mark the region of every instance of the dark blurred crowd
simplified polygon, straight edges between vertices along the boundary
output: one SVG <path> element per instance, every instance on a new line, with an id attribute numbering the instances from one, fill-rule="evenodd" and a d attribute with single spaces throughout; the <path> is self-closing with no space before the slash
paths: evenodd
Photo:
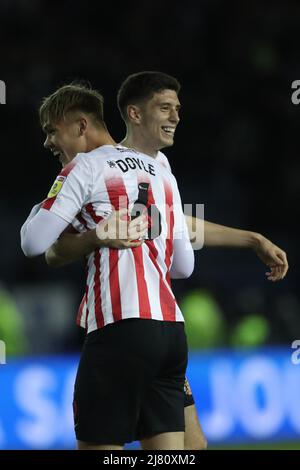
<path id="1" fill-rule="evenodd" d="M 54 271 L 47 267 L 42 259 L 26 260 L 19 247 L 19 230 L 31 207 L 45 197 L 59 168 L 58 162 L 42 147 L 44 136 L 39 126 L 37 110 L 41 99 L 63 83 L 78 79 L 87 80 L 104 94 L 106 119 L 109 129 L 116 140 L 123 138 L 124 128 L 116 106 L 116 96 L 119 85 L 128 74 L 143 70 L 161 70 L 176 76 L 182 84 L 181 99 L 182 113 L 174 147 L 166 151 L 178 181 L 184 203 L 204 203 L 206 220 L 261 232 L 287 251 L 291 267 L 285 282 L 274 285 L 267 283 L 264 276 L 265 268 L 252 252 L 237 250 L 208 249 L 197 252 L 195 272 L 191 280 L 177 282 L 175 288 L 180 299 L 190 288 L 204 287 L 210 290 L 221 305 L 229 324 L 247 313 L 260 313 L 272 323 L 271 342 L 291 341 L 300 336 L 299 277 L 297 266 L 300 252 L 296 227 L 299 212 L 300 178 L 299 138 L 300 108 L 291 103 L 292 82 L 300 78 L 300 48 L 298 38 L 300 18 L 300 3 L 296 1 L 247 1 L 213 0 L 163 2 L 155 0 L 148 2 L 76 2 L 69 0 L 0 0 L 0 79 L 6 82 L 7 104 L 0 106 L 0 127 L 2 172 L 0 205 L 1 213 L 0 244 L 1 248 L 0 281 L 12 292 L 21 286 L 68 281 L 78 292 L 83 289 L 82 265 Z"/>

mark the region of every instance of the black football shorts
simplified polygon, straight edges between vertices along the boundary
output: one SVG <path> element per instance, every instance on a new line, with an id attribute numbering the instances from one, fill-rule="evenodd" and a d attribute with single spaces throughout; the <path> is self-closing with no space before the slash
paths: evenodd
<path id="1" fill-rule="evenodd" d="M 184 324 L 180 322 L 170 322 L 146 319 L 125 319 L 88 334 L 84 344 L 76 378 L 73 403 L 74 413 L 75 431 L 77 439 L 88 443 L 101 444 L 123 444 L 165 432 L 184 432 L 184 404 L 185 398 L 184 387 L 187 362 L 187 345 Z"/>

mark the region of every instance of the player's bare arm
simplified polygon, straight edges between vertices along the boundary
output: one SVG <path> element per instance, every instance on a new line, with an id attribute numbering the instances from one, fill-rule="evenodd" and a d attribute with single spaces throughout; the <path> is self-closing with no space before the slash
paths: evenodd
<path id="1" fill-rule="evenodd" d="M 116 249 L 122 249 L 138 247 L 143 243 L 143 238 L 146 234 L 148 227 L 147 219 L 142 215 L 127 223 L 127 209 L 122 209 L 118 211 L 113 211 L 109 218 L 99 223 L 96 229 L 91 230 L 81 233 L 72 233 L 65 231 L 55 243 L 46 251 L 45 256 L 47 264 L 52 267 L 61 267 L 71 263 L 89 254 L 98 248 L 104 247 L 108 247 Z"/>
<path id="2" fill-rule="evenodd" d="M 288 270 L 288 263 L 286 253 L 272 242 L 262 235 L 255 232 L 237 229 L 194 218 L 190 216 L 186 216 L 191 241 L 214 247 L 227 247 L 252 248 L 263 263 L 267 265 L 271 270 L 265 274 L 270 281 L 277 281 L 284 278 Z M 109 239 L 109 232 L 106 239 L 100 239 L 97 235 L 95 229 L 90 231 L 78 234 L 70 233 L 65 233 L 46 251 L 46 260 L 48 265 L 52 267 L 61 267 L 77 260 L 90 253 L 99 247 L 108 246 L 112 248 L 121 249 L 132 248 L 141 244 L 144 240 L 137 240 L 145 229 L 145 224 L 140 226 L 141 218 L 136 218 L 129 224 L 128 231 L 128 239 Z M 105 226 L 101 227 L 104 231 Z"/>
<path id="3" fill-rule="evenodd" d="M 186 216 L 187 225 L 192 243 L 200 243 L 205 246 L 218 247 L 252 248 L 264 264 L 271 269 L 265 274 L 269 281 L 277 281 L 284 278 L 289 268 L 286 254 L 283 250 L 259 233 L 245 230 L 241 230 L 198 219 L 190 216 Z"/>

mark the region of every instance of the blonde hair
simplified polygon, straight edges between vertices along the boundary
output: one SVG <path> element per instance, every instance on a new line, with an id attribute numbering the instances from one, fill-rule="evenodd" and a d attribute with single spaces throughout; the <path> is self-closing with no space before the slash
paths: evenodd
<path id="1" fill-rule="evenodd" d="M 64 119 L 68 113 L 72 112 L 81 111 L 91 116 L 95 124 L 104 124 L 103 107 L 104 100 L 103 97 L 98 91 L 81 84 L 74 84 L 72 83 L 61 87 L 50 95 L 44 98 L 39 109 L 39 113 L 40 121 L 42 126 L 47 123 L 56 123 Z"/>

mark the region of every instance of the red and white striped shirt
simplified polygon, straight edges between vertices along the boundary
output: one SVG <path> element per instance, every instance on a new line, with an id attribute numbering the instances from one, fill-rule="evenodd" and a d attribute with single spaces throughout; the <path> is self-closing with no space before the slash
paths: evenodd
<path id="1" fill-rule="evenodd" d="M 60 174 L 58 178 L 61 188 L 54 197 L 49 197 L 42 206 L 70 223 L 76 218 L 87 229 L 93 229 L 99 221 L 108 217 L 113 208 L 118 209 L 123 206 L 131 210 L 138 197 L 138 183 L 145 182 L 149 183 L 147 205 L 155 204 L 160 211 L 162 230 L 160 235 L 153 240 L 146 240 L 140 247 L 123 250 L 100 248 L 89 255 L 87 262 L 87 280 L 85 293 L 79 309 L 77 322 L 89 332 L 122 319 L 133 318 L 152 319 L 168 321 L 184 321 L 182 314 L 176 302 L 170 283 L 170 267 L 172 262 L 174 237 L 189 240 L 177 184 L 174 176 L 156 159 L 121 146 L 104 145 L 86 154 L 78 154 L 75 158 Z"/>
<path id="2" fill-rule="evenodd" d="M 158 150 L 157 156 L 155 158 L 156 162 L 158 162 L 162 164 L 166 169 L 172 173 L 171 167 L 168 159 L 165 154 L 159 151 Z"/>

